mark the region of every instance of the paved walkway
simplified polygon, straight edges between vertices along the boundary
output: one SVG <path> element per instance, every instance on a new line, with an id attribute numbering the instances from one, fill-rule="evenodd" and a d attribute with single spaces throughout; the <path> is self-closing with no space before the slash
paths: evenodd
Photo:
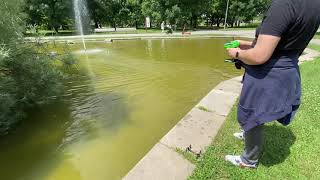
<path id="1" fill-rule="evenodd" d="M 320 45 L 320 39 L 313 39 L 311 42 L 311 44 L 315 44 Z"/>
<path id="2" fill-rule="evenodd" d="M 114 39 L 125 39 L 146 38 L 177 38 L 188 37 L 209 36 L 222 36 L 220 35 L 229 36 L 235 36 L 240 37 L 254 38 L 255 34 L 255 30 L 233 30 L 229 31 L 221 30 L 206 30 L 202 31 L 197 31 L 191 32 L 191 35 L 183 35 L 179 32 L 180 33 L 174 33 L 169 35 L 164 33 L 152 33 L 130 34 L 100 34 L 84 35 L 85 39 L 90 40 L 101 39 L 105 39 L 109 40 Z M 80 36 L 54 36 L 50 37 L 43 37 L 42 40 L 59 40 L 63 41 L 68 40 L 74 40 L 79 39 L 82 37 Z M 320 45 L 320 39 L 312 39 L 311 43 Z M 37 39 L 32 37 L 27 37 L 26 39 L 29 40 L 34 41 Z M 317 31 L 320 32 L 320 29 Z"/>
<path id="3" fill-rule="evenodd" d="M 130 38 L 128 39 L 135 38 L 160 38 L 185 37 L 208 36 L 222 35 L 231 36 L 238 36 L 252 38 L 254 37 L 255 31 L 251 30 L 244 30 L 230 31 L 214 30 L 210 30 L 208 31 L 197 31 L 191 32 L 191 35 L 182 35 L 182 33 L 165 34 L 166 33 L 152 33 L 132 34 L 100 34 L 84 35 L 85 39 L 116 39 L 121 38 L 119 39 L 126 38 Z M 51 37 L 46 37 L 40 38 L 43 40 L 72 40 L 79 39 L 82 37 L 80 36 L 49 36 Z M 36 38 L 32 37 L 27 37 L 26 40 L 36 40 Z"/>

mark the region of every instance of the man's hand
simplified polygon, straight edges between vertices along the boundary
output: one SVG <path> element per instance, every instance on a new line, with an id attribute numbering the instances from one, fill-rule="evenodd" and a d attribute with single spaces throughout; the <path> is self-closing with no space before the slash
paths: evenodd
<path id="1" fill-rule="evenodd" d="M 254 48 L 246 50 L 241 50 L 239 54 L 239 59 L 246 64 L 251 65 L 260 65 L 265 63 L 269 60 L 277 46 L 281 38 L 281 37 L 274 36 L 270 35 L 266 35 L 260 34 L 258 38 L 257 43 Z M 234 53 L 238 52 L 235 50 L 228 50 L 228 53 L 233 57 L 234 57 Z"/>
<path id="2" fill-rule="evenodd" d="M 252 41 L 238 40 L 236 40 L 240 42 L 240 48 L 239 46 L 240 49 L 245 50 L 253 48 L 253 46 L 252 48 L 253 42 Z"/>
<path id="3" fill-rule="evenodd" d="M 227 48 L 228 55 L 233 58 L 236 59 L 236 55 L 238 51 L 239 52 L 242 50 L 239 48 L 229 48 L 228 50 Z"/>

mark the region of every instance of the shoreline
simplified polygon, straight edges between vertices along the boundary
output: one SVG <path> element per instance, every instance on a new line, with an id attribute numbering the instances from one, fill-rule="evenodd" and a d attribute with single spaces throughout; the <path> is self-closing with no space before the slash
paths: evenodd
<path id="1" fill-rule="evenodd" d="M 130 34 L 99 34 L 85 35 L 83 36 L 85 40 L 100 39 L 133 39 L 142 38 L 153 39 L 158 38 L 162 39 L 166 38 L 170 39 L 171 38 L 187 38 L 208 37 L 237 37 L 250 38 L 254 37 L 255 31 L 251 30 L 226 31 L 219 30 L 211 30 L 207 31 L 196 31 L 191 33 L 191 35 L 183 35 L 180 33 L 167 34 L 163 33 L 152 33 Z M 53 41 L 73 40 L 77 40 L 82 38 L 82 36 L 78 35 L 76 36 L 58 36 L 44 37 L 40 37 L 41 41 L 48 41 L 55 40 Z M 26 37 L 25 40 L 30 41 L 36 41 L 40 39 L 37 37 Z"/>

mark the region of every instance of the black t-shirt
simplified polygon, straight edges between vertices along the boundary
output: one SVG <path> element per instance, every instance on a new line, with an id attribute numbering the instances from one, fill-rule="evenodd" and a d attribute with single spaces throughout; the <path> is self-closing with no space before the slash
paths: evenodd
<path id="1" fill-rule="evenodd" d="M 317 31 L 319 27 L 320 21 L 320 0 L 273 0 L 273 1 L 261 25 L 257 30 L 257 35 L 261 34 L 274 36 L 281 37 L 280 41 L 274 52 L 273 56 L 301 55 L 304 50 L 307 46 Z"/>

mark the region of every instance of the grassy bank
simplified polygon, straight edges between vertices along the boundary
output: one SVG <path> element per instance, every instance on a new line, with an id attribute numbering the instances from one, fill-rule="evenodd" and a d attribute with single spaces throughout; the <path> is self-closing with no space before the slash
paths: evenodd
<path id="1" fill-rule="evenodd" d="M 314 38 L 319 39 L 320 39 L 320 32 L 317 32 Z"/>
<path id="2" fill-rule="evenodd" d="M 301 66 L 303 90 L 303 99 L 301 108 L 293 124 L 288 127 L 282 126 L 275 122 L 268 124 L 265 128 L 265 141 L 264 152 L 260 160 L 260 167 L 256 170 L 241 169 L 233 166 L 224 161 L 225 154 L 240 154 L 243 149 L 243 142 L 233 138 L 232 134 L 239 129 L 236 119 L 236 110 L 235 106 L 229 115 L 226 122 L 213 143 L 204 155 L 201 161 L 197 163 L 196 169 L 194 173 L 190 178 L 195 180 L 204 179 L 320 179 L 320 150 L 319 146 L 320 142 L 320 123 L 319 119 L 320 115 L 320 85 L 319 81 L 320 77 L 320 57 L 314 61 L 307 62 Z M 314 49 L 320 50 L 320 46 L 313 46 Z"/>
<path id="3" fill-rule="evenodd" d="M 311 44 L 307 47 L 309 48 L 317 51 L 320 51 L 320 45 L 316 44 Z"/>

